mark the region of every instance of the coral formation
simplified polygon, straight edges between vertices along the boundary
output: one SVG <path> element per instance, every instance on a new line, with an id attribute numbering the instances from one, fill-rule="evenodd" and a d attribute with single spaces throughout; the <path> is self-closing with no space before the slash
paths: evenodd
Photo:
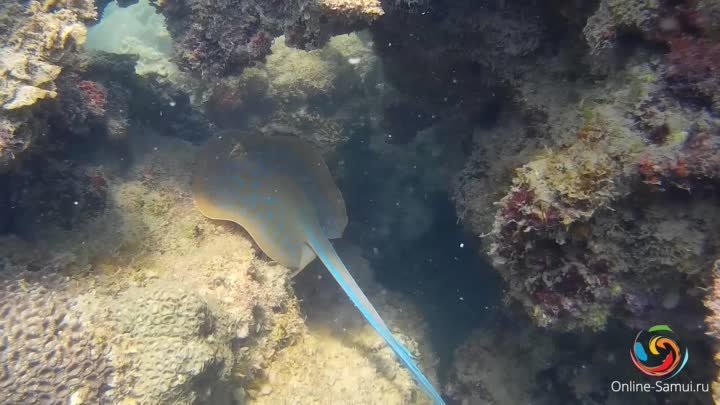
<path id="1" fill-rule="evenodd" d="M 531 328 L 524 328 L 520 333 L 505 331 L 496 332 L 482 329 L 476 330 L 455 350 L 451 381 L 448 385 L 449 396 L 464 404 L 475 404 L 484 403 L 500 405 L 507 405 L 521 403 L 546 403 L 549 398 L 541 393 L 538 378 L 540 373 L 558 356 L 552 338 L 548 335 L 544 335 Z M 513 381 L 511 386 L 506 381 Z"/>
<path id="2" fill-rule="evenodd" d="M 562 329 L 604 328 L 611 314 L 633 326 L 644 317 L 679 312 L 686 316 L 696 305 L 697 298 L 676 299 L 679 290 L 696 288 L 707 283 L 710 258 L 718 245 L 711 229 L 717 227 L 717 218 L 710 213 L 717 169 L 714 156 L 717 122 L 709 110 L 713 109 L 712 40 L 701 30 L 691 34 L 688 7 L 671 8 L 664 2 L 625 2 L 603 1 L 584 27 L 591 54 L 608 51 L 615 57 L 612 70 L 595 63 L 587 71 L 611 73 L 604 82 L 590 83 L 583 79 L 564 82 L 562 90 L 552 80 L 561 71 L 568 78 L 570 70 L 561 57 L 549 59 L 541 54 L 532 57 L 547 67 L 531 72 L 518 71 L 506 81 L 515 106 L 502 112 L 498 121 L 489 127 L 475 127 L 474 150 L 458 179 L 455 196 L 458 213 L 478 235 L 482 235 L 491 258 L 510 286 L 506 295 L 522 303 L 537 323 Z M 668 53 L 649 58 L 644 50 L 632 59 L 622 53 L 629 34 L 653 44 L 668 45 Z"/>
<path id="3" fill-rule="evenodd" d="M 91 21 L 96 17 L 94 2 L 89 1 L 58 1 L 46 2 L 32 1 L 25 4 L 13 3 L 2 4 L 0 11 L 3 16 L 1 33 L 3 46 L 0 50 L 0 105 L 2 105 L 2 116 L 0 122 L 0 167 L 6 167 L 10 161 L 20 154 L 37 138 L 44 134 L 44 124 L 41 118 L 34 117 L 34 112 L 39 101 L 56 98 L 57 94 L 56 80 L 67 60 L 85 40 L 87 31 L 84 23 Z"/>
<path id="4" fill-rule="evenodd" d="M 204 219 L 193 207 L 187 187 L 196 148 L 186 142 L 146 132 L 128 136 L 132 166 L 124 168 L 106 168 L 102 178 L 85 180 L 92 186 L 102 187 L 107 193 L 107 208 L 101 215 L 72 222 L 72 231 L 54 229 L 41 221 L 34 225 L 37 242 L 25 243 L 4 236 L 0 241 L 6 275 L 16 281 L 19 270 L 43 268 L 57 270 L 72 277 L 73 314 L 87 329 L 84 336 L 92 343 L 106 348 L 111 389 L 103 391 L 103 400 L 113 403 L 133 404 L 262 403 L 284 395 L 316 401 L 330 389 L 340 398 L 361 398 L 372 393 L 383 398 L 397 398 L 397 404 L 416 396 L 417 387 L 369 327 L 355 340 L 321 334 L 306 327 L 288 283 L 290 272 L 257 256 L 256 250 L 241 228 Z M 272 393 L 255 389 L 282 374 L 284 369 L 296 376 L 316 376 L 315 387 L 324 387 L 322 393 L 314 389 L 284 391 L 281 384 L 274 383 Z M 323 358 L 353 375 L 362 366 L 364 387 L 385 386 L 386 390 L 343 390 L 335 384 L 338 369 L 334 366 L 331 373 L 320 373 Z M 395 324 L 397 318 L 408 319 L 409 313 L 399 312 L 406 304 L 382 304 L 392 309 L 387 322 Z M 348 301 L 342 313 L 357 315 Z M 325 309 L 335 304 L 326 301 L 314 304 Z M 313 358 L 300 361 L 296 356 L 314 354 Z M 376 354 L 369 357 L 366 349 Z"/>
<path id="5" fill-rule="evenodd" d="M 23 272 L 15 274 L 3 264 L 0 270 L 0 315 L 0 357 L 4 366 L 0 369 L 0 387 L 3 393 L 0 403 L 5 405 L 20 404 L 57 404 L 104 403 L 106 393 L 110 386 L 113 369 L 106 346 L 96 341 L 93 326 L 81 321 L 78 312 L 74 309 L 76 302 L 70 282 L 61 276 L 50 272 L 37 273 Z"/>
<path id="6" fill-rule="evenodd" d="M 249 1 L 239 1 L 209 2 L 193 0 L 185 0 L 180 2 L 152 1 L 166 18 L 169 30 L 174 39 L 180 67 L 203 77 L 213 77 L 237 74 L 256 61 L 262 61 L 270 52 L 273 38 L 285 33 L 287 42 L 293 46 L 317 48 L 323 46 L 331 36 L 362 28 L 383 13 L 378 0 L 297 0 L 268 3 Z"/>
<path id="7" fill-rule="evenodd" d="M 702 111 L 689 109 L 662 97 L 659 77 L 652 76 L 614 89 L 603 88 L 602 92 L 612 96 L 577 115 L 585 123 L 573 131 L 576 140 L 568 139 L 554 150 L 509 145 L 510 150 L 531 149 L 518 156 L 528 162 L 508 160 L 495 164 L 481 159 L 494 149 L 478 148 L 480 167 L 473 159 L 459 180 L 458 206 L 480 233 L 485 235 L 490 256 L 509 284 L 508 296 L 520 301 L 538 324 L 566 329 L 582 327 L 603 328 L 611 312 L 631 325 L 649 314 L 688 308 L 689 302 L 670 304 L 666 298 L 677 294 L 677 285 L 666 284 L 671 279 L 690 288 L 708 280 L 701 270 L 709 268 L 706 251 L 714 251 L 717 241 L 709 230 L 717 226 L 717 218 L 708 214 L 713 204 L 700 196 L 694 197 L 686 192 L 698 193 L 707 188 L 706 182 L 716 176 L 714 153 L 714 122 Z M 498 194 L 485 192 L 481 196 L 476 190 L 489 184 L 496 188 L 510 187 L 495 206 L 490 205 Z M 674 191 L 686 194 L 672 197 L 656 194 Z M 628 111 L 625 103 L 629 98 L 636 108 Z M 636 75 L 647 70 L 637 67 L 629 71 Z M 520 165 L 514 173 L 508 172 L 514 165 Z M 637 123 L 631 126 L 627 124 L 628 117 Z M 503 179 L 492 175 L 505 172 Z M 675 207 L 688 204 L 681 212 Z M 516 136 L 527 136 L 520 130 Z"/>
<path id="8" fill-rule="evenodd" d="M 332 167 L 339 161 L 338 150 L 348 142 L 352 133 L 368 122 L 367 111 L 378 107 L 375 102 L 381 96 L 375 85 L 380 81 L 378 61 L 371 49 L 367 39 L 363 34 L 350 34 L 332 37 L 326 46 L 319 50 L 303 51 L 287 47 L 282 40 L 276 41 L 266 62 L 244 70 L 241 75 L 218 80 L 209 91 L 208 101 L 205 105 L 209 115 L 220 125 L 226 127 L 258 127 L 267 134 L 285 134 L 304 138 L 317 146 Z"/>

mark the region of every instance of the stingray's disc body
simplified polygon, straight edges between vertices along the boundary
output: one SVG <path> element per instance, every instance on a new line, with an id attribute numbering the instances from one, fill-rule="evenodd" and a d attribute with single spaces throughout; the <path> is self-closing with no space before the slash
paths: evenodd
<path id="1" fill-rule="evenodd" d="M 263 251 L 272 259 L 286 266 L 297 269 L 305 266 L 314 256 L 307 247 L 307 232 L 319 227 L 327 238 L 340 238 L 348 221 L 344 201 L 320 154 L 307 143 L 295 137 L 283 136 L 267 136 L 234 132 L 223 132 L 212 138 L 199 156 L 194 175 L 192 189 L 196 205 L 203 214 L 211 218 L 233 221 L 244 227 Z"/>

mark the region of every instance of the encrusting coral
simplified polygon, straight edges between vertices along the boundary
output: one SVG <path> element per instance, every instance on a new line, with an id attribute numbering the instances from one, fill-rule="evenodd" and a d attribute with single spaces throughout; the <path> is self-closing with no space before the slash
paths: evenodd
<path id="1" fill-rule="evenodd" d="M 87 31 L 85 24 L 96 19 L 95 3 L 90 0 L 83 1 L 32 1 L 25 3 L 9 2 L 0 6 L 1 21 L 0 36 L 3 45 L 0 51 L 0 168 L 7 166 L 9 162 L 19 155 L 37 138 L 43 134 L 44 124 L 42 120 L 32 115 L 39 101 L 55 98 L 58 94 L 55 82 L 67 60 L 85 40 Z"/>
<path id="2" fill-rule="evenodd" d="M 509 139 L 504 150 L 496 145 L 483 145 L 483 138 L 476 137 L 478 158 L 472 159 L 459 180 L 458 208 L 485 240 L 491 258 L 509 285 L 507 296 L 520 302 L 538 324 L 563 329 L 589 328 L 603 329 L 611 314 L 633 326 L 646 317 L 691 310 L 696 299 L 691 297 L 676 299 L 680 290 L 702 287 L 708 281 L 707 270 L 710 266 L 707 254 L 718 248 L 715 230 L 720 222 L 712 212 L 712 198 L 706 197 L 717 185 L 717 120 L 703 108 L 672 97 L 674 90 L 663 76 L 664 66 L 636 63 L 628 66 L 613 79 L 594 87 L 579 87 L 583 95 L 579 108 L 571 106 L 578 102 L 567 98 L 565 108 L 546 107 L 540 121 L 550 120 L 553 124 L 542 130 L 540 139 L 532 132 L 515 128 L 504 118 L 499 127 L 486 132 L 507 131 L 514 136 L 531 138 L 524 146 Z M 480 160 L 497 148 L 502 151 L 521 151 L 514 160 Z M 534 110 L 532 97 L 521 101 Z"/>
<path id="3" fill-rule="evenodd" d="M 698 317 L 689 316 L 698 305 L 697 291 L 707 285 L 711 259 L 718 248 L 717 229 L 720 220 L 712 209 L 717 188 L 717 150 L 718 122 L 715 113 L 715 38 L 711 22 L 699 10 L 708 8 L 708 2 L 600 1 L 595 9 L 579 8 L 561 16 L 575 22 L 567 27 L 571 32 L 584 31 L 587 45 L 567 42 L 554 50 L 543 40 L 536 52 L 525 56 L 525 62 L 497 72 L 513 104 L 502 110 L 496 122 L 475 127 L 472 153 L 457 181 L 455 197 L 458 214 L 483 241 L 486 251 L 508 284 L 507 301 L 520 302 L 537 324 L 560 329 L 604 328 L 611 317 L 634 327 L 649 317 L 680 316 L 690 324 Z M 475 60 L 495 52 L 478 50 Z M 547 14 L 539 19 L 557 18 Z"/>
<path id="4" fill-rule="evenodd" d="M 384 14 L 378 0 L 292 0 L 266 4 L 252 0 L 212 2 L 189 0 L 175 2 L 161 1 L 152 1 L 166 18 L 169 30 L 174 39 L 180 67 L 203 77 L 220 77 L 239 73 L 256 61 L 262 61 L 270 52 L 274 38 L 284 33 L 287 42 L 293 46 L 303 48 L 321 48 L 331 36 L 363 28 L 377 17 Z"/>
<path id="5" fill-rule="evenodd" d="M 546 403 L 549 398 L 543 395 L 538 378 L 542 371 L 556 359 L 557 351 L 550 335 L 539 334 L 535 328 L 523 326 L 520 333 L 480 329 L 473 331 L 455 351 L 448 391 L 451 397 L 463 404 L 477 404 L 484 403 L 498 405 L 508 405 L 522 403 Z M 512 385 L 506 382 L 513 381 Z"/>
<path id="6" fill-rule="evenodd" d="M 208 100 L 205 106 L 209 116 L 223 127 L 256 127 L 268 135 L 281 134 L 297 136 L 308 140 L 318 148 L 333 168 L 339 160 L 339 151 L 349 140 L 354 132 L 369 124 L 371 112 L 382 104 L 383 91 L 379 90 L 381 78 L 378 60 L 365 33 L 333 36 L 323 48 L 310 51 L 289 48 L 280 37 L 272 46 L 272 52 L 265 62 L 244 70 L 242 74 L 218 80 L 209 92 Z"/>

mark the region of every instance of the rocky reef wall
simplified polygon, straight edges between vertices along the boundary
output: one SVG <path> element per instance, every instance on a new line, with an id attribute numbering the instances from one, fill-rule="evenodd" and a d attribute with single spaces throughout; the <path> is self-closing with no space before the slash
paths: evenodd
<path id="1" fill-rule="evenodd" d="M 720 125 L 718 118 L 718 1 L 677 1 L 453 1 L 299 0 L 266 2 L 183 0 L 141 2 L 131 10 L 110 9 L 85 50 L 87 31 L 105 5 L 79 1 L 10 3 L 0 6 L 0 105 L 0 257 L 2 333 L 13 338 L 0 343 L 0 355 L 16 361 L 0 373 L 0 386 L 12 390 L 5 403 L 220 404 L 275 404 L 296 399 L 403 404 L 424 402 L 410 378 L 325 279 L 314 279 L 322 269 L 309 269 L 292 289 L 287 269 L 268 262 L 240 228 L 203 219 L 192 207 L 187 186 L 196 147 L 217 129 L 235 128 L 302 137 L 320 149 L 345 193 L 353 220 L 348 228 L 354 242 L 344 251 L 363 285 L 392 324 L 407 332 L 402 338 L 435 378 L 437 364 L 428 336 L 432 330 L 408 297 L 386 291 L 373 280 L 371 265 L 387 251 L 427 236 L 437 215 L 432 198 L 452 196 L 457 217 L 504 280 L 505 314 L 465 338 L 441 379 L 445 394 L 459 403 L 608 403 L 623 403 L 602 387 L 622 362 L 609 353 L 628 343 L 617 338 L 657 322 L 671 322 L 703 360 L 687 372 L 694 378 L 717 378 L 710 353 L 717 353 L 715 308 L 720 227 L 718 192 Z M 113 26 L 130 17 L 135 27 L 109 46 Z M 666 403 L 710 403 L 709 394 L 669 398 Z M 41 353 L 30 350 L 46 330 L 69 333 L 46 340 Z M 144 35 L 164 45 L 150 49 L 141 39 Z M 38 355 L 46 356 L 51 366 L 38 366 Z"/>

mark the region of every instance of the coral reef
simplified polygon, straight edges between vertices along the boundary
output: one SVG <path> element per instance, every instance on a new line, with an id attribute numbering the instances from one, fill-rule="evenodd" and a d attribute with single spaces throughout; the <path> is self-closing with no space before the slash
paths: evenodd
<path id="1" fill-rule="evenodd" d="M 274 38 L 285 33 L 287 42 L 293 46 L 317 48 L 323 46 L 331 36 L 349 32 L 363 27 L 383 13 L 378 0 L 302 0 L 282 1 L 266 4 L 261 2 L 228 0 L 223 2 L 210 2 L 195 0 L 187 0 L 179 2 L 152 1 L 167 19 L 168 29 L 173 37 L 180 67 L 203 77 L 213 77 L 237 74 L 256 61 L 262 61 L 269 53 Z"/>
<path id="2" fill-rule="evenodd" d="M 535 51 L 523 55 L 524 64 L 533 66 L 533 70 L 525 69 L 510 55 L 498 55 L 479 49 L 473 60 L 483 65 L 482 57 L 503 61 L 512 66 L 498 70 L 493 80 L 502 82 L 508 101 L 495 122 L 474 124 L 471 154 L 456 181 L 455 201 L 459 216 L 484 242 L 485 248 L 508 284 L 507 297 L 522 304 L 537 324 L 563 329 L 604 328 L 610 316 L 636 327 L 644 318 L 682 315 L 689 325 L 697 322 L 698 289 L 708 284 L 708 270 L 719 242 L 713 235 L 719 219 L 712 212 L 717 185 L 716 142 L 718 123 L 714 115 L 714 39 L 710 23 L 696 12 L 708 2 L 623 2 L 602 0 L 594 12 L 586 7 L 549 10 L 534 23 L 547 28 L 558 12 L 571 23 L 567 30 L 584 31 L 589 47 L 553 48 L 542 38 Z M 546 28 L 547 36 L 557 35 L 556 31 Z M 577 64 L 588 56 L 589 65 Z M 679 291 L 695 291 L 684 295 Z"/>
<path id="3" fill-rule="evenodd" d="M 498 405 L 507 405 L 521 403 L 546 403 L 550 399 L 540 387 L 539 377 L 542 371 L 555 361 L 558 354 L 551 336 L 539 333 L 531 328 L 524 328 L 519 332 L 497 331 L 482 329 L 475 330 L 455 352 L 450 381 L 447 390 L 450 396 L 462 404 L 477 404 L 484 403 Z M 513 381 L 511 385 L 506 381 Z"/>
<path id="4" fill-rule="evenodd" d="M 370 126 L 368 112 L 378 108 L 384 93 L 375 86 L 381 81 L 377 58 L 373 53 L 365 34 L 350 34 L 332 37 L 323 49 L 304 51 L 287 47 L 282 40 L 276 41 L 266 62 L 244 70 L 241 75 L 228 77 L 217 82 L 209 91 L 208 101 L 205 106 L 209 116 L 219 125 L 225 127 L 257 127 L 267 134 L 285 134 L 304 138 L 318 147 L 330 165 L 335 167 L 339 160 L 338 152 L 349 140 L 352 134 L 361 131 L 363 126 Z"/>
<path id="5" fill-rule="evenodd" d="M 258 260 L 250 242 L 232 228 L 209 223 L 193 208 L 187 187 L 194 148 L 180 141 L 167 141 L 145 132 L 133 141 L 143 143 L 133 153 L 134 165 L 127 174 L 108 168 L 103 180 L 108 194 L 107 210 L 101 215 L 74 223 L 72 230 L 54 229 L 51 223 L 38 223 L 34 243 L 20 243 L 15 238 L 3 237 L 0 244 L 5 258 L 3 276 L 16 283 L 27 269 L 53 269 L 72 278 L 72 314 L 83 324 L 83 338 L 106 349 L 112 388 L 101 393 L 106 403 L 193 404 L 204 401 L 231 404 L 234 387 L 245 378 L 249 379 L 271 358 L 276 350 L 289 342 L 301 330 L 302 322 L 288 286 L 289 270 Z M 83 375 L 68 389 L 77 390 L 84 384 L 103 381 L 100 371 L 91 378 Z M 153 153 L 145 141 L 162 148 L 163 154 Z M 21 319 L 11 318 L 24 328 L 33 326 Z M 102 403 L 87 394 L 87 403 Z M 62 302 L 46 301 L 50 305 L 62 308 Z M 77 356 L 66 356 L 64 361 L 76 361 Z M 61 294 L 63 290 L 53 289 L 47 294 Z M 51 384 L 52 393 L 60 385 Z M 2 330 L 10 334 L 15 327 Z M 50 401 L 62 401 L 63 396 Z M 98 371 L 88 366 L 85 370 Z"/>
<path id="6" fill-rule="evenodd" d="M 57 274 L 30 272 L 15 274 L 4 265 L 0 269 L 0 291 L 2 295 L 0 302 L 0 355 L 3 365 L 0 371 L 0 384 L 3 394 L 0 404 L 58 404 L 103 403 L 104 396 L 111 383 L 111 376 L 114 371 L 105 345 L 96 341 L 92 325 L 82 322 L 74 308 L 76 302 L 70 282 Z"/>
<path id="7" fill-rule="evenodd" d="M 514 160 L 493 163 L 484 158 L 498 146 L 481 147 L 461 176 L 457 195 L 459 209 L 486 239 L 490 255 L 510 286 L 508 296 L 520 301 L 538 324 L 568 329 L 582 327 L 603 328 L 611 312 L 631 325 L 651 313 L 688 310 L 693 307 L 692 300 L 676 302 L 679 284 L 689 289 L 707 282 L 708 254 L 716 249 L 717 241 L 709 230 L 717 226 L 717 218 L 710 214 L 713 203 L 702 196 L 709 182 L 716 177 L 714 135 L 715 122 L 704 112 L 669 102 L 656 75 L 648 76 L 646 68 L 639 66 L 627 73 L 644 79 L 621 84 L 615 90 L 603 86 L 601 102 L 577 114 L 584 123 L 573 132 L 577 140 L 567 140 L 554 150 L 542 150 L 537 143 L 517 147 L 517 141 L 509 140 L 508 151 L 524 151 Z M 493 209 L 491 204 L 498 195 L 486 190 L 509 188 Z M 521 137 L 528 135 L 509 124 L 509 129 Z M 633 109 L 627 109 L 627 100 L 632 100 Z M 519 163 L 514 175 L 510 170 Z M 483 196 L 477 193 L 483 186 Z"/>
<path id="8" fill-rule="evenodd" d="M 27 149 L 32 142 L 43 135 L 45 124 L 42 119 L 35 116 L 36 107 L 43 100 L 56 98 L 57 94 L 56 80 L 68 59 L 85 40 L 87 31 L 84 23 L 95 20 L 96 14 L 93 1 L 58 1 L 46 2 L 32 1 L 25 4 L 7 3 L 1 6 L 0 13 L 3 17 L 0 30 L 3 45 L 0 51 L 0 101 L 2 107 L 2 115 L 0 119 L 0 167 L 6 168 L 8 163 Z"/>
<path id="9" fill-rule="evenodd" d="M 0 237 L 0 249 L 3 253 L 3 276 L 18 286 L 24 270 L 58 271 L 72 283 L 72 310 L 89 342 L 105 349 L 109 379 L 99 403 L 86 389 L 79 392 L 92 403 L 153 404 L 203 404 L 264 403 L 290 397 L 307 399 L 307 403 L 324 400 L 328 391 L 340 398 L 361 399 L 371 395 L 401 403 L 424 403 L 417 392 L 417 387 L 371 328 L 355 319 L 358 330 L 350 336 L 327 334 L 305 326 L 298 304 L 289 287 L 289 271 L 258 256 L 250 240 L 238 226 L 205 220 L 193 206 L 187 189 L 196 147 L 186 142 L 153 134 L 151 130 L 135 127 L 126 140 L 130 148 L 115 158 L 128 159 L 133 164 L 105 167 L 100 179 L 74 180 L 102 187 L 106 194 L 106 209 L 94 217 L 81 216 L 70 223 L 72 230 L 53 226 L 53 218 L 24 225 L 33 230 L 33 243 L 6 236 Z M 390 312 L 387 318 L 390 325 L 415 325 L 411 333 L 421 339 L 421 319 L 397 299 L 379 294 L 379 309 Z M 349 374 L 361 377 L 344 390 L 337 382 L 337 372 Z M 302 389 L 286 382 L 290 375 L 299 380 L 313 376 L 314 384 Z M 313 303 L 313 307 L 328 309 L 342 296 L 336 288 L 332 300 Z M 349 301 L 335 307 L 346 316 L 358 316 Z M 69 390 L 71 394 L 91 382 L 81 377 Z M 328 362 L 335 364 L 331 373 L 325 372 Z M 52 397 L 50 401 L 61 401 L 66 397 Z M 48 294 L 59 294 L 64 290 L 53 290 Z"/>

